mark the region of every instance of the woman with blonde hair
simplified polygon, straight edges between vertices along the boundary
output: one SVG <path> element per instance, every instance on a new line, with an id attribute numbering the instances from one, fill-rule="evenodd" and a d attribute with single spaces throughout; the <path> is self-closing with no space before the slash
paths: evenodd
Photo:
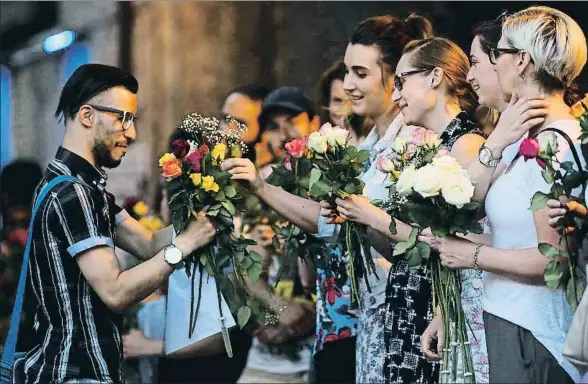
<path id="1" fill-rule="evenodd" d="M 531 7 L 507 17 L 503 24 L 501 37 L 496 48 L 490 49 L 490 59 L 494 66 L 504 101 L 511 100 L 506 110 L 513 113 L 529 104 L 544 105 L 541 112 L 544 116 L 531 119 L 527 123 L 501 128 L 500 122 L 478 154 L 479 161 L 473 162 L 468 169 L 476 182 L 476 196 L 484 201 L 492 233 L 492 246 L 456 238 L 430 239 L 431 244 L 440 251 L 443 264 L 450 268 L 474 268 L 484 271 L 484 319 L 490 366 L 490 382 L 547 383 L 571 383 L 579 381 L 581 376 L 577 369 L 562 357 L 562 349 L 573 314 L 563 289 L 554 290 L 546 286 L 543 275 L 548 260 L 538 249 L 538 243 L 547 243 L 559 247 L 561 235 L 548 224 L 549 207 L 533 212 L 530 208 L 531 197 L 538 191 L 549 192 L 551 185 L 543 179 L 541 166 L 535 161 L 525 161 L 519 154 L 519 146 L 514 143 L 528 131 L 529 137 L 537 137 L 541 140 L 558 140 L 558 161 L 571 161 L 578 169 L 572 153 L 580 151 L 580 128 L 578 120 L 574 119 L 564 99 L 564 93 L 585 66 L 587 54 L 586 39 L 577 23 L 563 12 L 547 7 Z M 557 133 L 544 131 L 548 129 L 558 129 Z M 543 95 L 543 100 L 535 99 L 537 95 Z"/>

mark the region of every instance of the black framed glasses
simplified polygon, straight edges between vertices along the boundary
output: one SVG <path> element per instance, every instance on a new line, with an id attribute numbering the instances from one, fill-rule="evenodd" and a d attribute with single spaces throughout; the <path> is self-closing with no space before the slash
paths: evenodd
<path id="1" fill-rule="evenodd" d="M 522 51 L 522 50 L 515 48 L 491 48 L 489 53 L 489 57 L 490 61 L 493 65 L 496 65 L 497 61 L 498 58 L 503 54 L 516 54 Z"/>
<path id="2" fill-rule="evenodd" d="M 394 82 L 395 88 L 399 91 L 401 91 L 403 87 L 405 80 L 404 78 L 407 76 L 430 71 L 434 70 L 434 67 L 426 67 L 428 68 L 419 69 L 405 72 L 398 74 L 394 76 Z"/>
<path id="3" fill-rule="evenodd" d="M 114 108 L 98 105 L 90 104 L 86 104 L 100 112 L 113 113 L 118 115 L 122 125 L 123 130 L 127 130 L 137 122 L 138 116 L 130 112 L 121 110 Z"/>

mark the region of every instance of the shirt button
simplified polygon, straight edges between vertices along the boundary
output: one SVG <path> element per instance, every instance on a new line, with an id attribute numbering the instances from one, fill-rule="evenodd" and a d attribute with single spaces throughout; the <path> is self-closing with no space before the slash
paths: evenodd
<path id="1" fill-rule="evenodd" d="M 376 302 L 376 301 L 375 297 L 371 296 L 373 297 L 370 297 L 370 305 L 374 305 Z"/>

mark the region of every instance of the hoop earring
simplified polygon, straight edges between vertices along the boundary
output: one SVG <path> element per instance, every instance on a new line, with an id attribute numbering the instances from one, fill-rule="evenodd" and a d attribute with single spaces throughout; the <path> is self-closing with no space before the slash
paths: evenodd
<path id="1" fill-rule="evenodd" d="M 518 87 L 519 87 L 523 86 L 526 82 L 525 76 L 521 74 L 516 76 L 514 80 L 514 85 Z M 516 81 L 519 79 L 520 79 L 520 81 Z"/>

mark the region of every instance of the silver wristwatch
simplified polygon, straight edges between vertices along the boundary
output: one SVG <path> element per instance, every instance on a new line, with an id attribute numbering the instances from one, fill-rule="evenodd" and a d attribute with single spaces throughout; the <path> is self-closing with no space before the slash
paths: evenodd
<path id="1" fill-rule="evenodd" d="M 175 244 L 175 229 L 172 228 L 172 242 L 164 248 L 164 259 L 171 267 L 175 269 L 179 269 L 183 267 L 183 258 L 184 256 L 182 252 Z"/>
<path id="2" fill-rule="evenodd" d="M 491 167 L 495 167 L 499 164 L 500 158 L 496 159 L 493 157 L 492 152 L 489 148 L 484 145 L 479 150 L 478 158 L 480 162 L 481 163 L 486 166 Z"/>

